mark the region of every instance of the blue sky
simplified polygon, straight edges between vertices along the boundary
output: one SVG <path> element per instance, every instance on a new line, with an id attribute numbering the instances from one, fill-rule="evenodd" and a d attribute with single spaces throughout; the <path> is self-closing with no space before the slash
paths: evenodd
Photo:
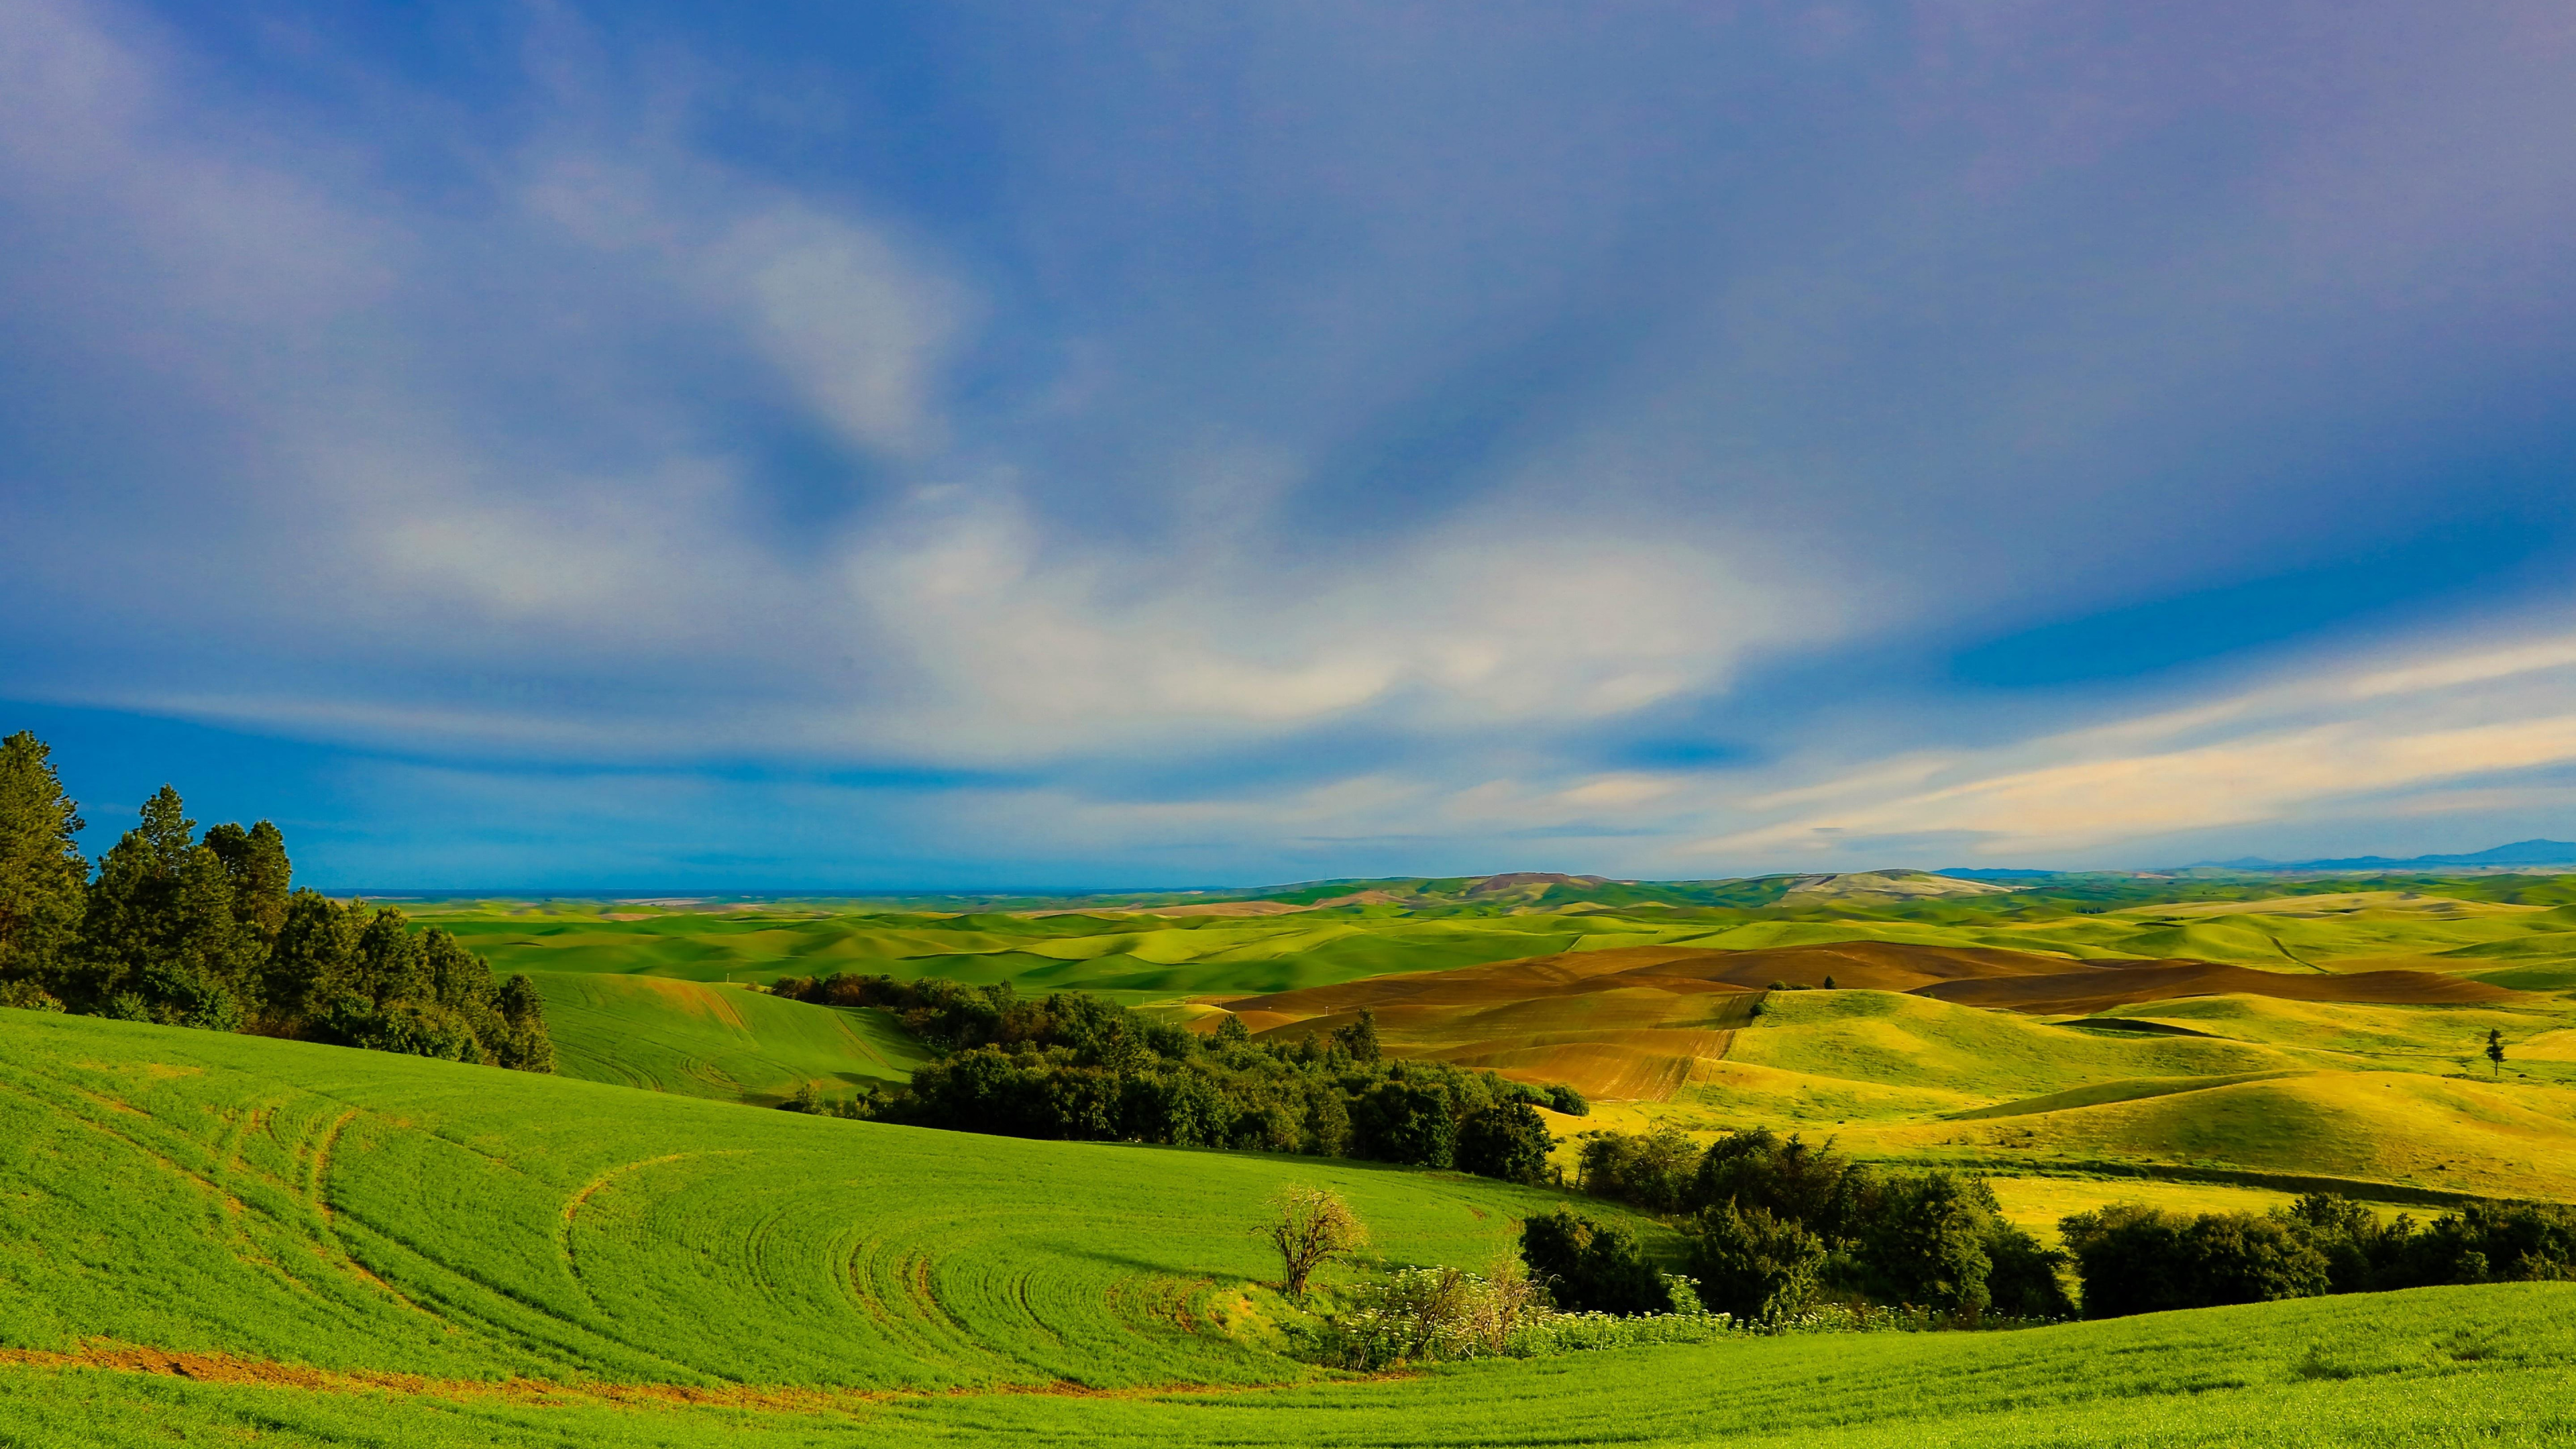
<path id="1" fill-rule="evenodd" d="M 277 817 L 309 881 L 374 887 L 832 889 L 1249 883 L 1363 874 L 1553 868 L 1664 878 L 1899 865 L 2152 865 L 2200 858 L 2413 853 L 2576 833 L 2576 268 L 2576 29 L 2550 4 L 995 5 L 135 4 L 0 0 L 0 726 L 43 734 L 103 840 L 166 778 L 207 818 Z"/>

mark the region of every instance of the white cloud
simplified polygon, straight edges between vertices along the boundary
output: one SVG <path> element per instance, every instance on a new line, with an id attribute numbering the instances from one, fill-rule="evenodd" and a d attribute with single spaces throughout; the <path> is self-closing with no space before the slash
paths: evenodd
<path id="1" fill-rule="evenodd" d="M 2081 850 L 2221 827 L 2261 824 L 2489 776 L 2576 763 L 2576 634 L 2506 642 L 2466 641 L 2391 663 L 2375 660 L 2313 670 L 2282 682 L 2182 708 L 1933 761 L 1920 759 L 1837 768 L 1815 760 L 1788 770 L 1827 778 L 1745 799 L 1746 810 L 1787 815 L 1705 839 L 1698 850 L 1737 859 L 1784 851 L 1843 849 L 1829 834 L 1871 838 L 1942 836 L 1983 855 Z M 2491 791 L 2460 797 L 2495 802 Z"/>

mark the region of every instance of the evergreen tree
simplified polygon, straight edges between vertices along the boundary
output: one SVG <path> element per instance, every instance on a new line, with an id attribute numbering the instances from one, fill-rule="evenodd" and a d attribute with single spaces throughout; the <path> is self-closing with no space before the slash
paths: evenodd
<path id="1" fill-rule="evenodd" d="M 50 763 L 48 748 L 31 733 L 21 731 L 0 742 L 0 1004 L 43 1005 L 67 989 L 63 978 L 84 912 L 89 865 L 77 846 L 77 834 L 85 825 Z"/>
<path id="2" fill-rule="evenodd" d="M 2505 1058 L 2505 1053 L 2499 1029 L 2491 1028 L 2487 1037 L 2485 1053 L 2492 1065 L 2491 1070 L 2495 1078 L 2500 1080 L 2501 1065 Z"/>
<path id="3" fill-rule="evenodd" d="M 254 933 L 243 930 L 233 915 L 231 882 L 216 851 L 196 842 L 178 792 L 166 785 L 142 806 L 140 821 L 103 858 L 86 902 L 79 949 L 83 968 L 80 989 L 88 1004 L 121 1016 L 221 1029 L 236 1029 L 245 1019 L 244 992 L 254 989 L 261 950 Z"/>
<path id="4" fill-rule="evenodd" d="M 524 974 L 513 974 L 499 991 L 497 1007 L 509 1033 L 494 1054 L 496 1064 L 511 1069 L 551 1074 L 555 1069 L 555 1056 L 544 1014 L 543 1002 L 529 977 Z"/>
<path id="5" fill-rule="evenodd" d="M 219 856 L 233 890 L 235 917 L 259 936 L 263 946 L 274 945 L 289 908 L 291 871 L 282 833 L 274 824 L 263 819 L 246 831 L 237 824 L 220 824 L 207 831 L 203 843 Z"/>

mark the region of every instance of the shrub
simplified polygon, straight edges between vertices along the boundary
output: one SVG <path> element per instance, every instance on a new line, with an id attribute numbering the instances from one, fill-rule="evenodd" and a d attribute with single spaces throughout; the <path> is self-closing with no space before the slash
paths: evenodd
<path id="1" fill-rule="evenodd" d="M 1908 1304 L 1975 1317 L 1991 1302 L 1988 1280 L 1991 1262 L 1984 1247 L 1996 1224 L 1994 1198 L 1982 1180 L 1931 1172 L 1889 1178 L 1874 1184 L 1863 1200 L 1853 1234 L 1854 1254 L 1863 1290 L 1880 1303 Z"/>
<path id="2" fill-rule="evenodd" d="M 1357 1155 L 1378 1161 L 1447 1168 L 1455 1162 L 1457 1123 L 1447 1094 L 1429 1085 L 1408 1081 L 1388 1080 L 1354 1103 L 1350 1112 L 1353 1147 Z"/>
<path id="3" fill-rule="evenodd" d="M 1681 1212 L 1690 1197 L 1701 1150 L 1677 1130 L 1665 1128 L 1650 1134 L 1637 1135 L 1603 1132 L 1582 1134 L 1578 1155 L 1581 1187 L 1587 1192 L 1658 1213 Z"/>
<path id="4" fill-rule="evenodd" d="M 2062 1219 L 2061 1232 L 2083 1278 L 2085 1316 L 2098 1319 L 2165 1310 L 2266 1301 L 2326 1293 L 2332 1284 L 2330 1260 L 2302 1235 L 2286 1215 L 2204 1214 L 2193 1220 L 2139 1205 L 2119 1204 Z"/>
<path id="5" fill-rule="evenodd" d="M 1460 1126 L 1455 1164 L 1464 1171 L 1525 1184 L 1537 1184 L 1546 1177 L 1552 1141 L 1542 1118 L 1525 1102 L 1513 1101 L 1470 1114 Z"/>
<path id="6" fill-rule="evenodd" d="M 1686 1281 L 1661 1274 L 1646 1257 L 1635 1235 L 1623 1226 L 1604 1224 L 1560 1208 L 1524 1222 L 1520 1253 L 1532 1277 L 1547 1288 L 1557 1306 L 1575 1311 L 1624 1315 L 1694 1310 L 1699 1306 Z"/>
<path id="7" fill-rule="evenodd" d="M 1778 1323 L 1804 1311 L 1813 1300 L 1828 1251 L 1823 1240 L 1796 1222 L 1781 1220 L 1764 1208 L 1740 1209 L 1728 1203 L 1705 1209 L 1691 1229 L 1690 1268 L 1700 1300 L 1708 1308 L 1747 1322 Z"/>
<path id="8" fill-rule="evenodd" d="M 1712 1145 L 1700 1161 L 1689 1194 L 1691 1205 L 1704 1208 L 1730 1202 L 1746 1209 L 1760 1208 L 1780 1219 L 1798 1221 L 1828 1240 L 1845 1235 L 1854 1200 L 1866 1188 L 1866 1175 L 1826 1147 L 1811 1146 L 1794 1134 L 1784 1140 L 1765 1128 L 1728 1134 Z"/>

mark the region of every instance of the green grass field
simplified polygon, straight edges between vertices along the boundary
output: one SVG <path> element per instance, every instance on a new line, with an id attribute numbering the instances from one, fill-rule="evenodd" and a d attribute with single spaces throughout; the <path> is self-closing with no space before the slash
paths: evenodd
<path id="1" fill-rule="evenodd" d="M 376 1053 L 82 1018 L 0 1011 L 0 1195 L 0 1348 L 71 1353 L 95 1339 L 364 1372 L 472 1380 L 514 1376 L 714 1387 L 742 1383 L 878 1389 L 1013 1385 L 1273 1382 L 1310 1373 L 1251 1337 L 1186 1328 L 1242 1306 L 1270 1265 L 1249 1233 L 1268 1194 L 1291 1180 L 1339 1187 L 1376 1231 L 1378 1253 L 1396 1261 L 1484 1263 L 1508 1249 L 1514 1219 L 1559 1197 L 1478 1179 L 1349 1163 L 1108 1145 L 1034 1142 L 851 1122 Z"/>
<path id="2" fill-rule="evenodd" d="M 658 1396 L 326 1380 L 305 1386 L 213 1380 L 46 1365 L 0 1366 L 0 1442 L 28 1446 L 155 1445 L 194 1442 L 327 1446 L 769 1446 L 1126 1445 L 1549 1446 L 1578 1444 L 1812 1446 L 1834 1449 L 2271 1446 L 2287 1449 L 2407 1449 L 2565 1444 L 2576 1428 L 2576 1285 L 2467 1287 L 2212 1310 L 2009 1333 L 1755 1339 L 1454 1366 L 1394 1380 L 1247 1391 L 795 1398 L 738 1388 L 689 1405 Z"/>
<path id="3" fill-rule="evenodd" d="M 554 973 L 530 973 L 542 993 L 562 1075 L 680 1094 L 774 1105 L 809 1083 L 834 1093 L 869 1083 L 899 1084 L 927 1057 L 923 1048 L 883 1012 L 823 1007 L 738 988 L 656 976 Z"/>
<path id="4" fill-rule="evenodd" d="M 1276 1352 L 1263 1251 L 1246 1233 L 1268 1191 L 1292 1179 L 1340 1187 L 1375 1228 L 1382 1259 L 1481 1265 L 1508 1244 L 1515 1218 L 1558 1198 L 1474 1179 L 1332 1162 L 929 1133 L 410 1058 L 92 1019 L 0 1012 L 0 1444 L 562 1445 L 1251 1444 L 2545 1444 L 2576 1431 L 2576 1286 L 2522 1285 L 2300 1302 L 2009 1333 L 1748 1339 L 1456 1367 L 1379 1381 L 1341 1381 Z"/>

